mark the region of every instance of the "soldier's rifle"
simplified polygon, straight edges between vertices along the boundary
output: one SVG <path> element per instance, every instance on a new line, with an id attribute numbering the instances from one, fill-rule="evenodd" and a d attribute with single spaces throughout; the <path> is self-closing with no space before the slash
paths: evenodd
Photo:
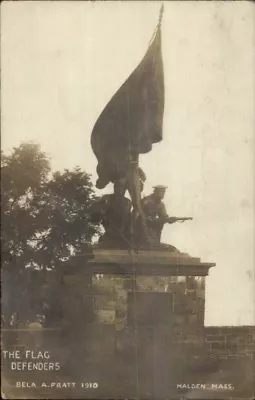
<path id="1" fill-rule="evenodd" d="M 168 217 L 166 221 L 167 223 L 182 222 L 189 220 L 193 220 L 193 218 L 191 217 Z"/>
<path id="2" fill-rule="evenodd" d="M 147 218 L 148 223 L 149 222 L 153 222 L 162 223 L 162 224 L 167 223 L 171 224 L 177 222 L 183 222 L 189 220 L 193 220 L 193 217 L 160 217 L 152 218 L 151 217 Z"/>

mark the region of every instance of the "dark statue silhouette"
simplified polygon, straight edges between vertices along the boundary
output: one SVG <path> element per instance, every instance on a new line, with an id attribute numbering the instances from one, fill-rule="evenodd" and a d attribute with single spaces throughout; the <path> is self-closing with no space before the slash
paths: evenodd
<path id="1" fill-rule="evenodd" d="M 98 160 L 97 170 L 98 178 L 96 184 L 97 189 L 103 189 L 110 183 L 114 183 L 114 194 L 106 195 L 96 202 L 91 216 L 104 226 L 105 232 L 99 241 L 99 246 L 106 248 L 145 248 L 166 247 L 170 250 L 176 250 L 173 246 L 161 244 L 161 233 L 165 223 L 173 223 L 177 221 L 183 221 L 190 218 L 176 218 L 168 216 L 163 201 L 166 186 L 156 186 L 152 194 L 142 198 L 141 194 L 146 177 L 144 172 L 139 165 L 139 155 L 150 152 L 154 143 L 160 142 L 163 136 L 162 132 L 164 108 L 164 75 L 161 48 L 161 22 L 163 10 L 162 6 L 158 23 L 145 56 L 137 67 L 108 103 L 97 120 L 93 129 L 91 137 L 91 146 Z M 124 196 L 127 191 L 131 200 Z"/>

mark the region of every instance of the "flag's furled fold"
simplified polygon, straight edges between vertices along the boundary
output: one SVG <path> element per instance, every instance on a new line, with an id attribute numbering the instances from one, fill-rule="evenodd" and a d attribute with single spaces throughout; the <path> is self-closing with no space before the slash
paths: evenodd
<path id="1" fill-rule="evenodd" d="M 164 78 L 162 57 L 161 50 L 161 25 L 159 21 L 155 34 L 143 59 L 137 67 L 108 103 L 95 123 L 91 137 L 91 144 L 98 161 L 97 171 L 98 175 L 97 187 L 102 188 L 106 186 L 109 182 L 114 182 L 126 175 L 131 160 L 138 160 L 139 154 L 149 152 L 152 148 L 152 144 L 162 140 L 162 127 L 164 107 Z"/>

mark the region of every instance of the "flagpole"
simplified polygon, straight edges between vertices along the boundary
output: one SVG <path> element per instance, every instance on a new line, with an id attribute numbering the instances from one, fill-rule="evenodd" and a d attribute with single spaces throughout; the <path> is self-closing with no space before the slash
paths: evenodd
<path id="1" fill-rule="evenodd" d="M 162 28 L 161 27 L 162 21 L 164 10 L 164 3 L 162 3 L 161 6 L 159 13 L 159 16 L 157 24 L 152 36 L 150 40 L 149 45 L 150 46 L 154 39 L 157 33 L 158 29 Z"/>

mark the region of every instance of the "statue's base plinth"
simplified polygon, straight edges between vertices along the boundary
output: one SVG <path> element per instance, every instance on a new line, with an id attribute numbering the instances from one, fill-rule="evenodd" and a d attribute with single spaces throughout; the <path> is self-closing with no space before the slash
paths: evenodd
<path id="1" fill-rule="evenodd" d="M 134 273 L 137 275 L 157 275 L 166 276 L 173 275 L 196 276 L 204 276 L 208 275 L 209 268 L 215 266 L 215 263 L 201 262 L 200 258 L 191 257 L 186 253 L 166 251 L 167 250 L 144 250 L 134 251 L 111 249 L 95 249 L 93 252 L 94 256 L 88 263 L 88 265 L 86 269 L 88 273 L 105 274 L 118 274 L 133 275 Z"/>

